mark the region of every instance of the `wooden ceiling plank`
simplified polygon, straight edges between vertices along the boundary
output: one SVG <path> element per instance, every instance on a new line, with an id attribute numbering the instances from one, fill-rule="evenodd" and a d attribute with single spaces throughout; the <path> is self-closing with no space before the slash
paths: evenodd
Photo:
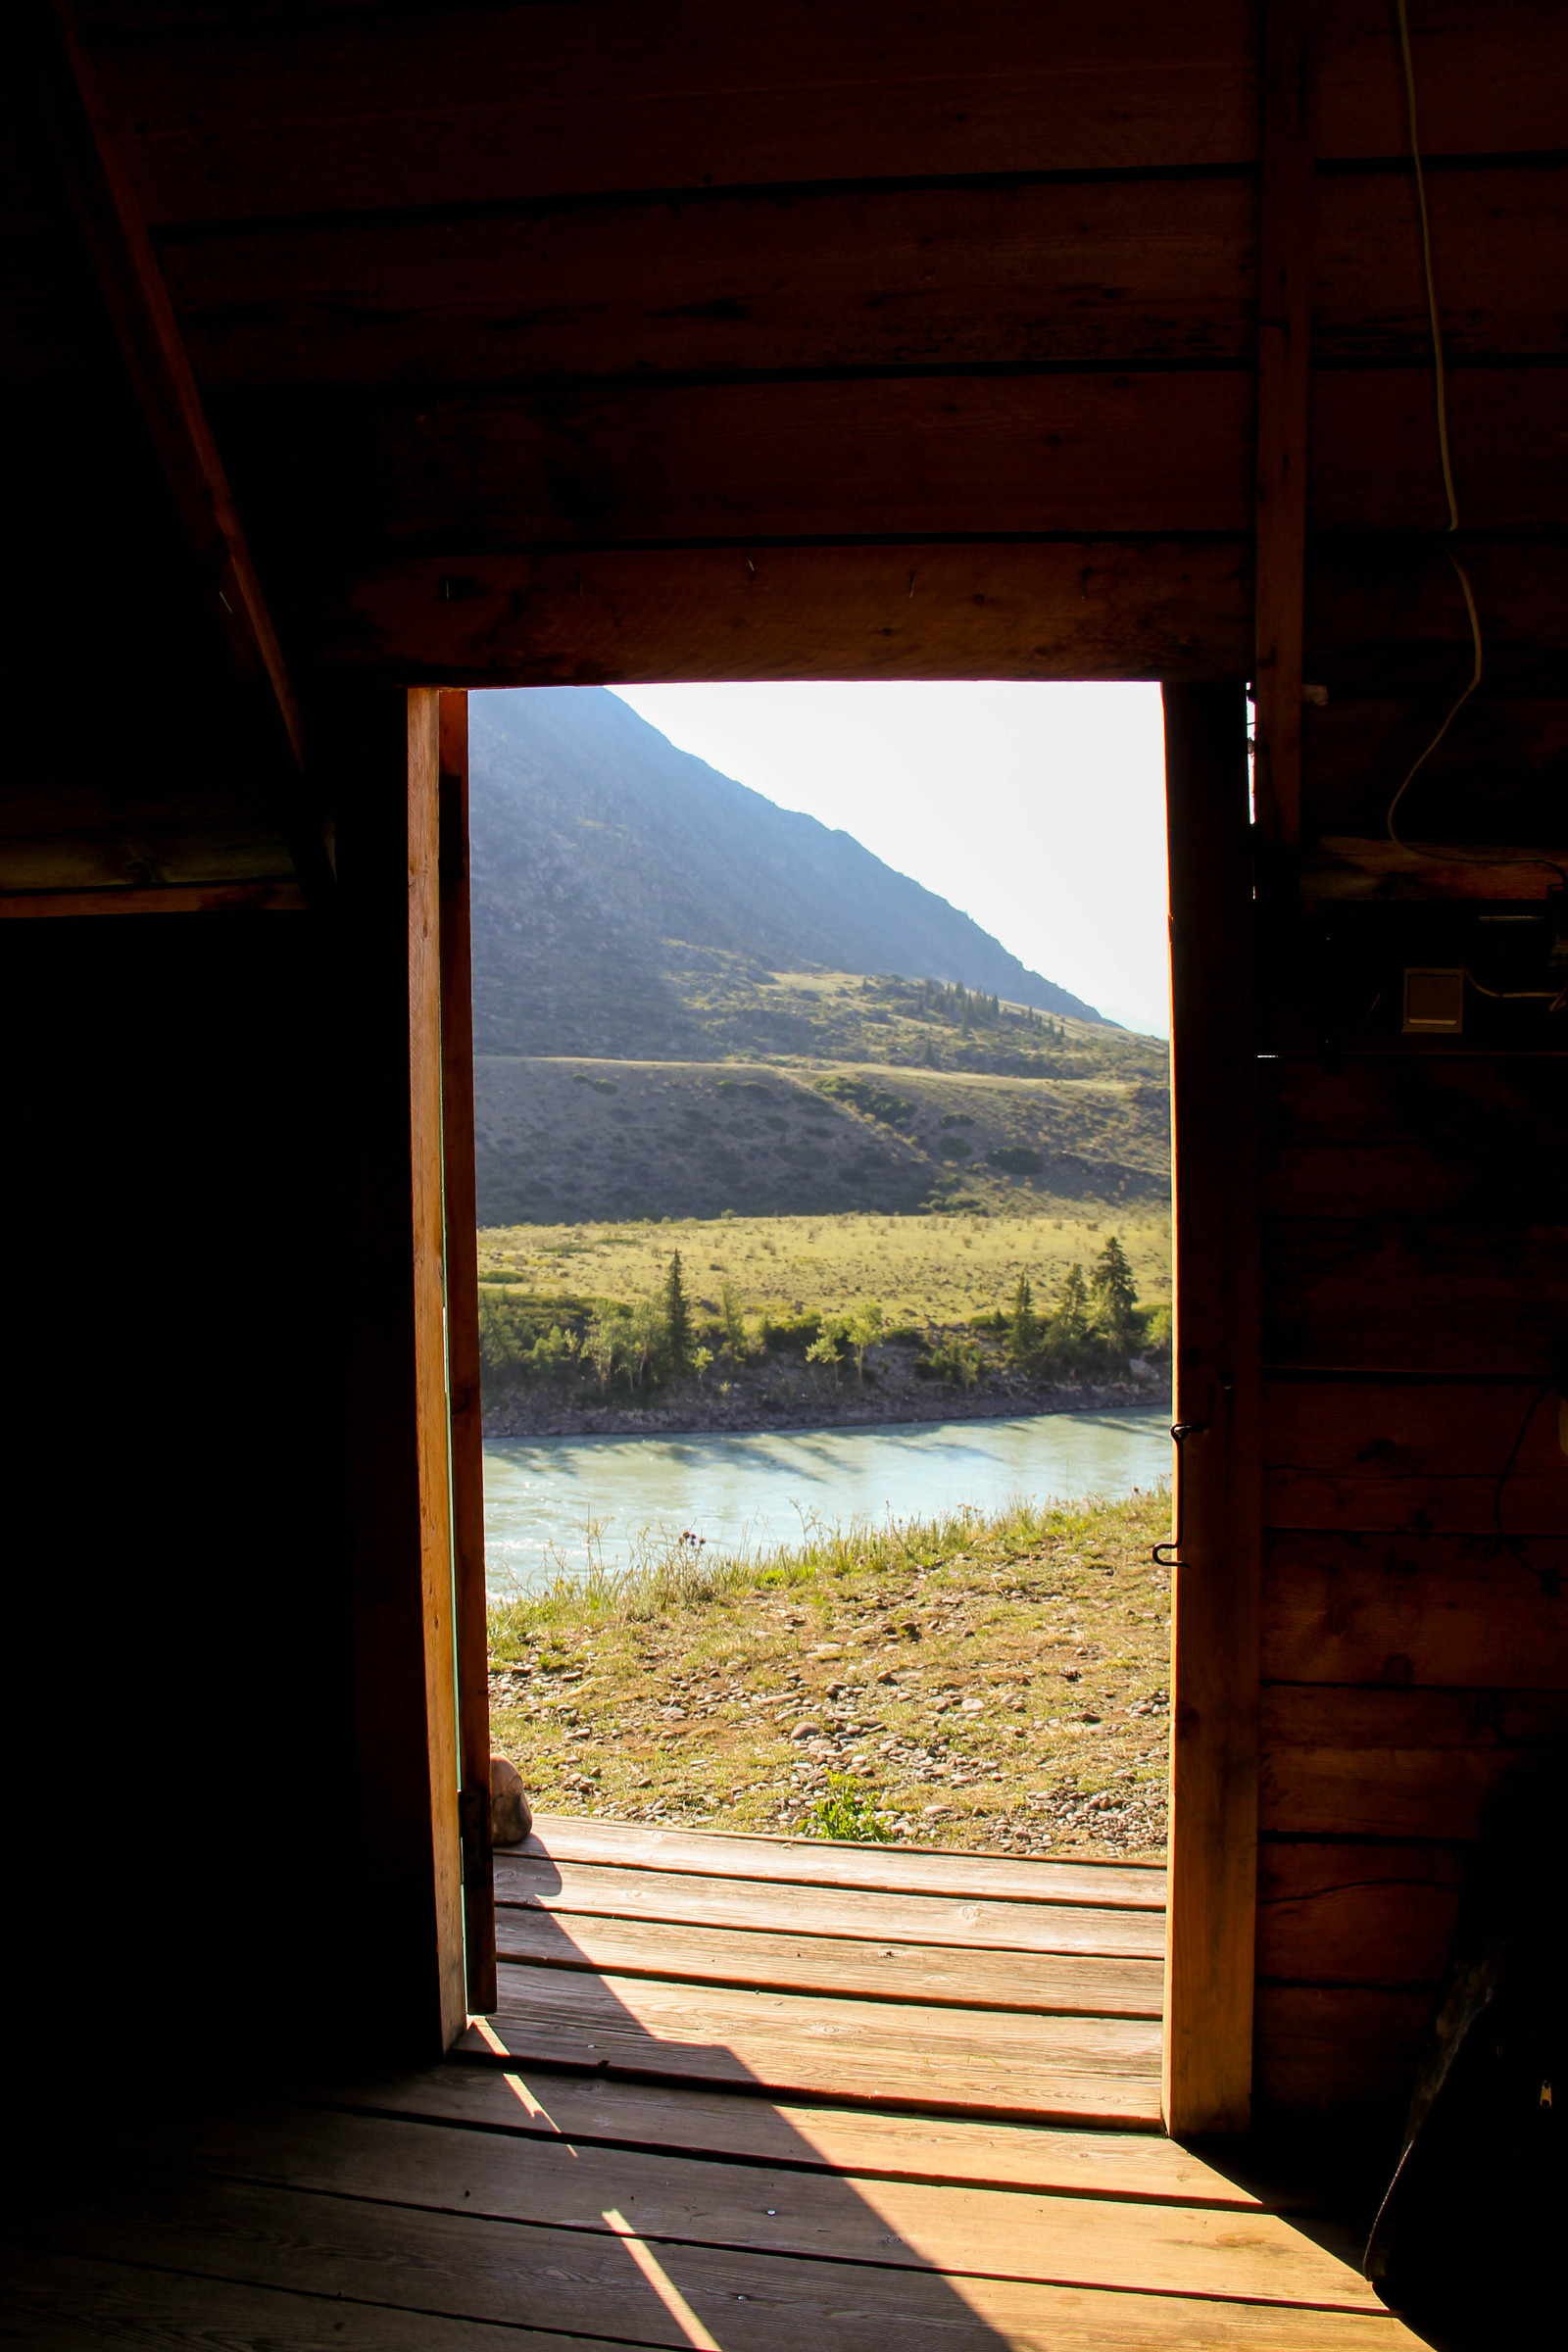
<path id="1" fill-rule="evenodd" d="M 1568 17 L 1556 0 L 1491 0 L 1480 10 L 1469 0 L 1424 0 L 1412 14 L 1411 38 L 1421 108 L 1424 149 L 1429 157 L 1548 149 L 1562 143 L 1562 89 L 1568 82 Z M 1320 153 L 1327 158 L 1405 156 L 1408 136 L 1395 12 L 1386 0 L 1324 0 Z"/>
<path id="2" fill-rule="evenodd" d="M 83 891 L 0 894 L 0 920 L 137 914 L 295 911 L 305 906 L 304 895 L 298 882 L 291 879 L 258 883 L 194 885 L 147 889 L 107 887 Z"/>
<path id="3" fill-rule="evenodd" d="M 1301 713 L 1306 479 L 1317 105 L 1316 0 L 1269 0 L 1265 14 L 1259 263 L 1254 695 L 1256 820 L 1263 840 L 1277 851 L 1294 852 L 1299 839 Z"/>
<path id="4" fill-rule="evenodd" d="M 1138 360 L 1247 362 L 1251 353 L 1254 188 L 1231 179 L 817 193 L 674 206 L 659 203 L 437 220 L 284 222 L 217 237 L 172 235 L 158 250 L 203 387 L 309 383 L 454 382 L 679 371 L 991 364 L 1115 365 Z"/>
<path id="5" fill-rule="evenodd" d="M 1116 371 L 1065 376 L 776 380 L 466 394 L 437 401 L 301 400 L 283 411 L 274 395 L 224 403 L 220 420 L 248 503 L 288 536 L 295 562 L 325 531 L 352 532 L 361 549 L 456 545 L 572 547 L 676 541 L 1121 533 L 1175 534 L 1250 528 L 1251 376 L 1238 368 L 1167 376 Z"/>
<path id="6" fill-rule="evenodd" d="M 280 26 L 270 13 L 162 9 L 155 24 L 127 26 L 121 11 L 90 20 L 115 113 L 136 126 L 130 158 L 149 220 L 172 222 L 575 194 L 971 173 L 1215 168 L 1256 158 L 1257 91 L 1254 12 L 1239 0 L 1196 0 L 1182 11 L 1136 3 L 1042 17 L 1023 0 L 958 16 L 949 0 L 893 0 L 848 12 L 826 0 L 782 0 L 761 17 L 710 0 L 653 14 L 632 0 L 503 9 L 412 8 L 376 19 L 376 77 L 367 82 L 360 11 L 322 11 Z M 1432 156 L 1536 151 L 1560 145 L 1568 21 L 1554 0 L 1428 0 L 1411 31 Z M 1322 151 L 1329 158 L 1399 157 L 1404 148 L 1403 101 L 1393 22 L 1384 0 L 1325 0 Z"/>
<path id="7" fill-rule="evenodd" d="M 278 21 L 254 12 L 134 29 L 106 17 L 102 66 L 116 116 L 137 125 L 131 160 L 150 221 L 179 221 L 639 189 L 660 190 L 974 173 L 1209 167 L 1250 158 L 1255 138 L 1255 64 L 1248 0 L 1192 0 L 1178 13 L 1134 0 L 1042 19 L 1034 0 L 1002 0 L 958 17 L 951 0 L 887 0 L 847 11 L 834 0 L 781 0 L 760 14 L 704 0 L 651 12 L 637 0 L 554 0 L 554 5 L 377 12 L 373 78 L 366 74 L 366 27 L 356 8 Z"/>
<path id="8" fill-rule="evenodd" d="M 591 547 L 909 538 L 1173 536 L 1252 530 L 1252 377 L 1238 368 L 1182 372 L 781 379 L 507 391 L 497 386 L 432 400 L 254 395 L 224 401 L 219 418 L 236 480 L 298 576 L 351 543 L 364 563 L 398 549 Z M 1430 384 L 1416 368 L 1316 373 L 1308 413 L 1308 522 L 1310 528 L 1411 532 L 1442 526 L 1442 484 L 1430 457 Z M 1561 433 L 1564 368 L 1450 370 L 1449 409 L 1467 529 L 1541 531 L 1568 523 L 1568 442 Z"/>
<path id="9" fill-rule="evenodd" d="M 658 203 L 448 220 L 285 222 L 211 237 L 171 235 L 157 249 L 187 348 L 205 395 L 253 386 L 441 384 L 692 372 L 934 366 L 1066 367 L 1250 362 L 1255 345 L 1256 187 L 1246 178 L 795 194 L 682 206 Z M 1560 288 L 1538 257 L 1568 242 L 1568 161 L 1563 166 L 1433 174 L 1429 195 L 1443 270 L 1448 358 L 1560 354 L 1565 320 Z M 1430 334 L 1409 177 L 1381 171 L 1317 177 L 1312 344 L 1318 359 L 1408 362 L 1428 351 Z"/>

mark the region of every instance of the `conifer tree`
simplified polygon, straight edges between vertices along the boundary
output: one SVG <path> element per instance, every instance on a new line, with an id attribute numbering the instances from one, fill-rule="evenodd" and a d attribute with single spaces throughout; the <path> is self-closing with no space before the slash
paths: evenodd
<path id="1" fill-rule="evenodd" d="M 1079 1342 L 1086 1334 L 1089 1322 L 1090 1295 L 1081 1267 L 1074 1261 L 1064 1278 L 1061 1296 L 1052 1320 L 1053 1337 L 1067 1342 Z"/>
<path id="2" fill-rule="evenodd" d="M 680 1252 L 677 1249 L 672 1254 L 664 1286 L 663 1300 L 665 1339 L 672 1372 L 679 1378 L 689 1367 L 691 1342 L 690 1312 L 682 1281 Z"/>
<path id="3" fill-rule="evenodd" d="M 1095 1265 L 1092 1283 L 1096 1324 L 1103 1336 L 1120 1350 L 1130 1346 L 1135 1331 L 1134 1312 L 1137 1301 L 1137 1290 L 1132 1271 L 1118 1236 L 1109 1237 Z"/>
<path id="4" fill-rule="evenodd" d="M 1034 1356 L 1038 1341 L 1038 1321 L 1033 1307 L 1032 1289 L 1027 1273 L 1020 1273 L 1014 1295 L 1005 1351 L 1014 1364 L 1026 1367 Z"/>

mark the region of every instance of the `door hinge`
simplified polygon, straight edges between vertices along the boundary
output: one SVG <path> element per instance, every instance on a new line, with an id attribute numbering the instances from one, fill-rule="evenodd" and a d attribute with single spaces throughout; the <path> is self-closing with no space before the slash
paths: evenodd
<path id="1" fill-rule="evenodd" d="M 490 1792 L 487 1787 L 475 1786 L 460 1790 L 458 1802 L 460 1830 L 463 1847 L 463 1876 L 465 1885 L 481 1882 L 491 1863 L 492 1850 Z"/>

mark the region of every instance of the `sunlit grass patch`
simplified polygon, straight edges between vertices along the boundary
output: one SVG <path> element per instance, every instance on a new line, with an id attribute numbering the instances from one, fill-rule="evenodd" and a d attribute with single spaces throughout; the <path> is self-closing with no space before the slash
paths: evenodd
<path id="1" fill-rule="evenodd" d="M 1151 1559 L 1151 1545 L 1168 1533 L 1169 1500 L 1162 1489 L 1113 1503 L 1018 1500 L 995 1514 L 961 1509 L 936 1518 L 833 1524 L 807 1517 L 797 1544 L 726 1551 L 686 1541 L 648 1543 L 625 1569 L 608 1570 L 593 1551 L 578 1569 L 564 1562 L 546 1590 L 500 1598 L 490 1612 L 496 1743 L 518 1763 L 536 1806 L 808 1835 L 875 1835 L 824 1823 L 875 1819 L 904 1840 L 1033 1850 L 1154 1851 L 1161 1845 L 1168 1692 L 1168 1574 Z"/>

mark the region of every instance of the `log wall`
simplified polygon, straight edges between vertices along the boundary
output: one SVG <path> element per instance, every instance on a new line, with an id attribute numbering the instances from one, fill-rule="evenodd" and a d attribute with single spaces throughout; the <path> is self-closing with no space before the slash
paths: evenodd
<path id="1" fill-rule="evenodd" d="M 1293 2108 L 1403 2098 L 1451 1931 L 1463 1865 L 1488 1798 L 1540 1740 L 1568 1729 L 1568 1602 L 1551 1592 L 1568 1563 L 1568 1480 L 1552 1375 L 1568 1329 L 1568 1207 L 1556 1160 L 1568 1106 L 1568 1055 L 1542 1052 L 1440 1053 L 1391 1049 L 1333 1064 L 1286 1054 L 1261 1062 L 1265 1356 L 1259 1889 L 1255 2086 L 1264 2101 Z"/>

